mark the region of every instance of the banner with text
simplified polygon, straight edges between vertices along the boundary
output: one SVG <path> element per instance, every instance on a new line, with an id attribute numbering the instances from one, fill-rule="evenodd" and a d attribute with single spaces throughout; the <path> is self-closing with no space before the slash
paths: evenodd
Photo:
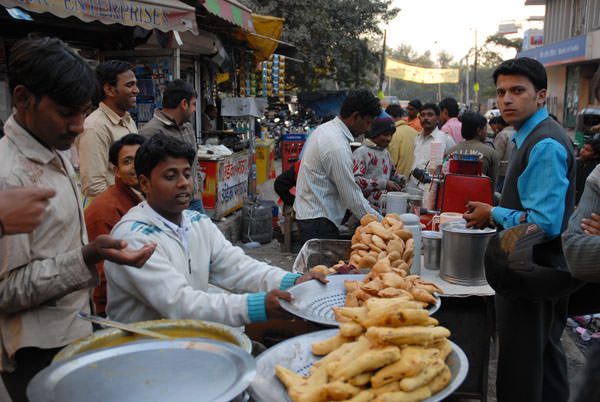
<path id="1" fill-rule="evenodd" d="M 386 58 L 386 66 L 385 75 L 394 78 L 414 82 L 427 84 L 450 83 L 459 83 L 459 69 L 445 69 L 423 68 L 404 63 L 400 61 L 389 58 Z"/>
<path id="2" fill-rule="evenodd" d="M 195 8 L 177 0 L 165 0 L 161 1 L 153 0 L 138 1 L 116 0 L 0 0 L 0 4 L 7 8 L 20 7 L 28 11 L 39 13 L 48 12 L 62 18 L 74 16 L 85 22 L 99 21 L 105 24 L 111 24 L 116 23 L 128 26 L 138 26 L 150 30 L 155 28 L 165 32 L 172 31 L 188 31 L 198 34 L 195 12 Z"/>

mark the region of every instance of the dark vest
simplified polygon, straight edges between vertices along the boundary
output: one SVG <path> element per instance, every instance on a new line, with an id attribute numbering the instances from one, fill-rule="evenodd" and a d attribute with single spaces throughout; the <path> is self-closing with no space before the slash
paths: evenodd
<path id="1" fill-rule="evenodd" d="M 520 148 L 513 151 L 505 180 L 500 203 L 501 207 L 509 208 L 514 210 L 525 211 L 520 199 L 517 183 L 520 176 L 528 165 L 529 157 L 532 148 L 540 141 L 546 138 L 552 138 L 561 144 L 567 150 L 567 165 L 568 169 L 567 176 L 569 183 L 565 201 L 565 209 L 561 228 L 561 232 L 565 230 L 567 226 L 568 220 L 574 210 L 576 173 L 576 166 L 572 144 L 561 126 L 555 121 L 552 118 L 548 117 L 537 125 L 527 137 Z M 544 172 L 538 172 L 540 180 L 543 180 Z"/>

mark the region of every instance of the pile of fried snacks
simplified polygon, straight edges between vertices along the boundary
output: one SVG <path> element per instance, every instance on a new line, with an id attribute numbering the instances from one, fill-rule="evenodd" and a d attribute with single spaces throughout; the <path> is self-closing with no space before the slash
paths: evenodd
<path id="1" fill-rule="evenodd" d="M 414 243 L 411 232 L 405 227 L 397 214 L 393 213 L 386 215 L 380 223 L 374 215 L 369 214 L 362 217 L 360 226 L 356 229 L 351 241 L 352 251 L 350 255 L 348 264 L 353 268 L 362 268 L 371 269 L 377 261 L 386 257 L 390 259 L 393 268 L 398 271 L 402 270 L 408 276 L 414 255 Z M 330 268 L 321 264 L 310 269 L 313 271 L 320 272 L 326 275 L 337 273 L 344 264 L 344 260 Z"/>
<path id="2" fill-rule="evenodd" d="M 387 214 L 380 223 L 375 216 L 370 214 L 363 216 L 361 224 L 356 230 L 352 238 L 352 250 L 348 266 L 342 261 L 330 268 L 320 265 L 313 267 L 311 271 L 321 272 L 325 275 L 337 273 L 359 273 L 354 268 L 366 268 L 372 271 L 362 280 L 345 281 L 345 285 L 348 292 L 345 303 L 345 307 L 354 307 L 361 306 L 367 300 L 374 297 L 387 298 L 401 298 L 435 304 L 436 300 L 432 293 L 443 294 L 442 290 L 432 283 L 422 281 L 420 276 L 410 274 L 415 248 L 411 232 L 404 225 L 396 213 Z"/>
<path id="3" fill-rule="evenodd" d="M 423 308 L 429 303 L 436 304 L 436 299 L 433 294 L 435 292 L 442 295 L 442 290 L 434 284 L 422 281 L 421 277 L 417 275 L 411 275 L 407 276 L 403 270 L 394 269 L 388 256 L 376 262 L 371 271 L 362 280 L 345 280 L 344 283 L 348 292 L 346 298 L 344 307 L 357 307 L 361 306 L 368 300 L 372 298 L 399 298 L 403 300 L 415 300 L 423 303 Z"/>
<path id="4" fill-rule="evenodd" d="M 380 223 L 375 216 L 370 214 L 363 216 L 360 221 L 361 225 L 356 229 L 351 241 L 352 252 L 349 259 L 349 264 L 358 268 L 366 268 L 371 269 L 377 261 L 387 256 L 392 263 L 393 268 L 404 271 L 408 276 L 412 264 L 415 248 L 411 233 L 404 225 L 397 214 L 394 213 L 386 215 Z"/>
<path id="5" fill-rule="evenodd" d="M 301 376 L 281 366 L 276 365 L 276 375 L 285 386 L 292 402 L 346 401 L 351 402 L 373 401 L 380 402 L 417 402 L 428 398 L 446 387 L 451 379 L 451 371 L 444 361 L 453 349 L 447 339 L 450 335 L 449 330 L 438 325 L 437 320 L 429 316 L 428 311 L 421 307 L 421 303 L 397 298 L 385 299 L 370 298 L 362 307 L 336 307 L 336 317 L 343 319 L 337 336 L 312 344 L 313 354 L 324 357 L 313 364 L 309 376 Z"/>

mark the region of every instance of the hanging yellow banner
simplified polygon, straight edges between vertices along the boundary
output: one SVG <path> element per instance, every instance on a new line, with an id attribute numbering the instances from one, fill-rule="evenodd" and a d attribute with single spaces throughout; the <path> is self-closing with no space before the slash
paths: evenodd
<path id="1" fill-rule="evenodd" d="M 424 68 L 411 65 L 390 58 L 386 58 L 386 66 L 385 75 L 394 78 L 414 82 L 427 84 L 450 83 L 459 83 L 459 69 L 444 69 Z"/>

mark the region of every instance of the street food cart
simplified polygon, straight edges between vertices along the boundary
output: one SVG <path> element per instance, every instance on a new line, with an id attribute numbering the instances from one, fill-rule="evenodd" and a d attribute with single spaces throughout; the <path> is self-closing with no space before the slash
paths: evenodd
<path id="1" fill-rule="evenodd" d="M 489 352 L 494 329 L 494 291 L 487 283 L 477 286 L 469 286 L 450 283 L 440 278 L 440 270 L 430 270 L 423 268 L 422 262 L 420 276 L 427 282 L 433 283 L 443 290 L 441 297 L 441 306 L 434 316 L 441 324 L 452 332 L 450 339 L 461 347 L 469 361 L 469 372 L 462 384 L 453 395 L 459 398 L 487 401 Z M 349 240 L 319 240 L 315 239 L 307 242 L 296 258 L 293 270 L 300 273 L 307 272 L 311 267 L 321 264 L 332 266 L 340 260 L 348 260 L 351 250 Z M 311 332 L 325 327 L 312 323 L 304 324 L 297 323 L 293 328 L 296 334 L 302 331 Z M 264 334 L 267 338 L 285 335 L 285 330 L 277 327 L 272 327 L 265 330 Z M 252 338 L 258 334 L 246 332 Z M 288 333 L 293 330 L 287 329 Z"/>
<path id="2" fill-rule="evenodd" d="M 285 334 L 267 343 L 270 327 L 264 327 L 258 338 L 252 327 L 259 324 L 247 325 L 244 336 L 239 329 L 222 326 L 214 341 L 214 336 L 198 335 L 200 339 L 142 340 L 120 344 L 122 336 L 107 330 L 101 331 L 84 340 L 75 342 L 59 355 L 56 362 L 37 376 L 32 383 L 32 402 L 56 402 L 56 399 L 42 399 L 60 388 L 61 395 L 66 395 L 67 383 L 72 389 L 73 401 L 80 401 L 83 394 L 98 396 L 105 400 L 114 400 L 114 393 L 122 392 L 128 380 L 136 392 L 129 390 L 124 394 L 128 400 L 161 400 L 168 391 L 169 401 L 186 401 L 203 387 L 210 391 L 202 393 L 203 399 L 214 401 L 249 400 L 239 395 L 246 389 L 253 401 L 291 401 L 285 387 L 290 385 L 276 372 L 278 364 L 292 376 L 309 375 L 309 370 L 324 355 L 333 356 L 333 352 L 317 352 L 314 346 L 340 337 L 344 323 L 332 314 L 331 305 L 344 306 L 347 281 L 366 279 L 368 273 L 352 270 L 349 275 L 331 275 L 327 285 L 316 281 L 303 282 L 289 289 L 296 299 L 291 302 L 279 301 L 283 308 L 295 314 L 299 318 L 284 322 L 284 328 L 293 331 L 291 339 Z M 423 270 L 420 281 L 424 285 L 441 289 L 447 294 L 443 301 L 439 294 L 430 293 L 431 302 L 381 297 L 366 303 L 362 308 L 366 318 L 373 321 L 378 311 L 385 310 L 387 317 L 402 317 L 408 309 L 420 315 L 413 320 L 395 324 L 381 321 L 358 324 L 362 332 L 345 340 L 350 348 L 362 342 L 367 347 L 359 353 L 364 364 L 371 364 L 370 353 L 391 353 L 387 363 L 380 363 L 369 370 L 377 374 L 399 360 L 404 350 L 415 350 L 419 353 L 435 353 L 434 359 L 422 358 L 423 367 L 402 379 L 425 381 L 418 388 L 430 395 L 411 400 L 438 402 L 452 395 L 475 397 L 485 400 L 487 357 L 491 327 L 485 301 L 480 304 L 463 296 L 487 297 L 490 291 L 488 286 L 468 289 L 442 282 L 437 273 Z M 299 254 L 294 267 L 296 272 L 305 272 L 316 262 L 330 265 L 340 259 L 352 259 L 351 242 L 324 240 L 310 240 Z M 391 260 L 398 261 L 409 267 L 414 255 L 410 252 L 391 258 L 398 241 L 390 236 L 386 243 L 388 255 L 381 260 L 395 280 L 412 280 L 390 268 Z M 385 336 L 388 330 L 409 330 L 416 329 L 416 340 L 385 343 L 371 339 L 371 335 Z M 270 347 L 253 360 L 248 353 L 247 335 L 266 344 Z M 417 374 L 427 372 L 426 367 L 437 363 L 435 378 L 445 376 L 444 384 L 432 391 L 431 387 L 435 380 L 418 378 Z M 400 225 L 393 233 L 405 235 L 407 252 L 411 250 L 412 234 Z M 373 394 L 366 400 L 372 400 L 376 391 L 376 376 L 367 373 Z M 399 314 L 394 303 L 411 303 Z M 167 382 L 160 382 L 160 372 L 168 368 Z M 144 328 L 160 330 L 162 320 Z M 176 386 L 173 390 L 165 388 L 170 380 Z M 375 264 L 369 274 L 380 274 Z M 109 386 L 107 376 L 118 376 Z M 323 320 L 316 319 L 316 304 Z M 175 366 L 181 358 L 183 371 Z M 96 344 L 100 349 L 89 350 L 88 346 Z M 237 344 L 246 350 L 232 347 L 229 343 Z M 332 380 L 331 390 L 340 385 Z M 345 359 L 353 359 L 353 353 L 347 353 Z M 363 392 L 352 385 L 353 392 Z M 380 225 L 373 216 L 373 225 Z M 193 380 L 202 372 L 202 379 Z M 389 306 L 378 310 L 376 306 Z"/>

